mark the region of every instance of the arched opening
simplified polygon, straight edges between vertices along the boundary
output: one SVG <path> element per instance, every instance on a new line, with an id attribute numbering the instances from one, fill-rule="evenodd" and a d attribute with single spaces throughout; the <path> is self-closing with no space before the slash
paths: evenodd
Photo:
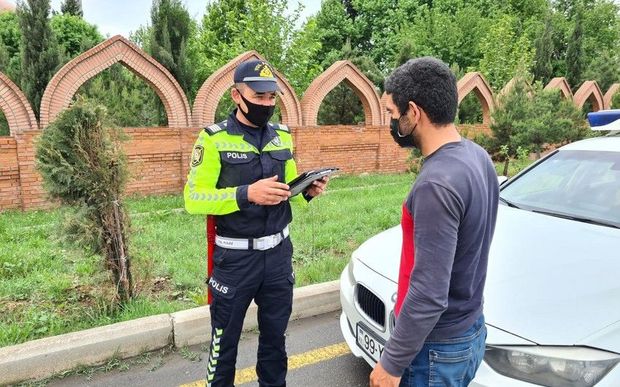
<path id="1" fill-rule="evenodd" d="M 577 107 L 581 109 L 585 117 L 588 112 L 597 111 L 602 109 L 604 105 L 604 98 L 596 81 L 585 81 L 578 90 L 574 93 L 574 101 Z"/>
<path id="2" fill-rule="evenodd" d="M 479 124 L 483 123 L 483 108 L 481 103 L 478 97 L 474 93 L 470 93 L 466 96 L 465 96 L 459 105 L 458 109 L 457 118 L 459 124 L 468 124 L 472 125 Z"/>
<path id="3" fill-rule="evenodd" d="M 134 44 L 121 36 L 117 35 L 81 54 L 69 62 L 59 71 L 53 77 L 48 84 L 42 99 L 40 118 L 42 128 L 46 127 L 57 115 L 71 103 L 77 90 L 87 81 L 106 69 L 119 62 L 136 74 L 154 88 L 164 105 L 168 120 L 168 126 L 179 128 L 189 127 L 190 121 L 190 113 L 189 106 L 186 96 L 173 76 L 160 64 Z"/>
<path id="4" fill-rule="evenodd" d="M 317 121 L 318 125 L 363 125 L 365 122 L 365 114 L 363 105 L 361 100 L 355 92 L 346 82 L 342 82 L 333 89 L 326 95 L 319 108 Z"/>
<path id="5" fill-rule="evenodd" d="M 197 92 L 192 111 L 192 119 L 195 126 L 201 127 L 225 119 L 234 107 L 229 91 L 233 83 L 233 74 L 237 65 L 244 61 L 254 59 L 265 60 L 256 51 L 248 51 L 233 59 L 214 73 L 205 81 Z M 275 69 L 275 76 L 282 92 L 278 97 L 277 107 L 271 122 L 279 121 L 284 124 L 296 126 L 301 124 L 301 108 L 295 92 L 286 79 Z M 218 101 L 217 105 L 213 105 L 212 101 Z"/>
<path id="6" fill-rule="evenodd" d="M 598 102 L 594 94 L 591 94 L 585 101 L 583 104 L 582 108 L 581 108 L 583 116 L 586 117 L 588 112 L 593 112 L 601 110 L 601 108 L 598 103 Z"/>
<path id="7" fill-rule="evenodd" d="M 312 82 L 304 93 L 301 102 L 304 126 L 314 126 L 318 124 L 319 120 L 319 109 L 323 107 L 323 103 L 327 95 L 334 90 L 336 90 L 336 96 L 340 95 L 343 96 L 348 95 L 347 90 L 342 88 L 343 83 L 353 92 L 361 102 L 364 114 L 364 124 L 371 126 L 377 126 L 382 124 L 382 116 L 381 103 L 374 84 L 354 65 L 349 61 L 337 61 L 320 75 Z M 355 121 L 355 110 L 348 120 Z M 336 106 L 331 106 L 326 109 L 337 109 L 340 104 Z"/>
<path id="8" fill-rule="evenodd" d="M 472 72 L 473 73 L 468 73 L 459 80 L 457 84 L 459 107 L 464 99 L 473 94 L 480 104 L 482 112 L 482 121 L 485 125 L 489 125 L 491 113 L 494 107 L 494 98 L 493 93 L 488 83 L 480 73 Z M 476 113 L 468 114 L 468 119 L 474 119 L 473 116 Z M 467 103 L 473 106 L 472 101 Z"/>
<path id="9" fill-rule="evenodd" d="M 9 127 L 8 122 L 3 112 L 0 109 L 0 136 L 10 136 L 10 131 Z"/>
<path id="10" fill-rule="evenodd" d="M 78 90 L 73 98 L 86 98 L 107 107 L 108 115 L 115 125 L 123 127 L 162 127 L 168 125 L 168 119 L 164 105 L 155 91 L 142 79 L 119 63 L 116 63 L 101 72 L 83 84 Z"/>

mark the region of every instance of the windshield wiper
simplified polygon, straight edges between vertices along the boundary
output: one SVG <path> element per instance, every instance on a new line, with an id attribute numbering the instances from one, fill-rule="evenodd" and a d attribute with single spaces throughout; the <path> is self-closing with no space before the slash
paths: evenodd
<path id="1" fill-rule="evenodd" d="M 593 219 L 589 218 L 560 213 L 544 210 L 533 209 L 530 211 L 537 213 L 543 214 L 556 217 L 577 221 L 590 224 L 598 225 L 615 228 L 620 228 L 620 224 L 618 224 L 602 220 Z"/>
<path id="2" fill-rule="evenodd" d="M 522 207 L 520 207 L 514 203 L 500 196 L 499 199 L 501 202 L 509 206 L 510 207 L 519 209 Z"/>

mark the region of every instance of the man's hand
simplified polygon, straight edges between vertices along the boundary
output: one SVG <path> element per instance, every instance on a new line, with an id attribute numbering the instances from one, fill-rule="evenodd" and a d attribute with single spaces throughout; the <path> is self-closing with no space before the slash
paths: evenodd
<path id="1" fill-rule="evenodd" d="M 380 363 L 377 363 L 374 369 L 370 375 L 370 387 L 397 387 L 400 383 L 401 377 L 395 377 L 391 375 L 384 369 Z"/>
<path id="2" fill-rule="evenodd" d="M 272 177 L 260 180 L 248 186 L 247 196 L 250 202 L 260 205 L 275 205 L 288 199 L 291 194 L 289 190 L 289 186 L 283 183 L 277 181 L 278 177 L 277 175 Z"/>
<path id="3" fill-rule="evenodd" d="M 314 181 L 305 191 L 308 196 L 313 197 L 319 196 L 319 195 L 323 193 L 327 186 L 329 180 L 329 176 L 326 176 L 322 178 Z"/>

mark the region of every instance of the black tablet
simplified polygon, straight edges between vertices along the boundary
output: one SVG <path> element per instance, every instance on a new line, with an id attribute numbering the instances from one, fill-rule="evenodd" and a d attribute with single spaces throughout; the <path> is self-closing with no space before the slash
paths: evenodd
<path id="1" fill-rule="evenodd" d="M 311 185 L 314 181 L 322 178 L 326 176 L 329 176 L 340 169 L 336 167 L 330 167 L 328 168 L 322 168 L 317 170 L 313 170 L 307 171 L 303 173 L 288 183 L 291 196 L 294 196 L 302 192 Z"/>

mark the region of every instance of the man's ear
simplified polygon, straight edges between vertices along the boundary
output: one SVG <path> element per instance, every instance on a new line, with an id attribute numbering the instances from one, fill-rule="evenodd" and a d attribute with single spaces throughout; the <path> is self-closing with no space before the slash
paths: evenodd
<path id="1" fill-rule="evenodd" d="M 422 111 L 418 105 L 412 101 L 408 101 L 409 108 L 407 112 L 407 113 L 412 122 L 417 122 L 419 121 L 421 117 Z"/>
<path id="2" fill-rule="evenodd" d="M 231 88 L 231 96 L 234 102 L 238 105 L 241 103 L 241 97 L 240 92 L 236 87 L 232 87 L 234 88 Z"/>

